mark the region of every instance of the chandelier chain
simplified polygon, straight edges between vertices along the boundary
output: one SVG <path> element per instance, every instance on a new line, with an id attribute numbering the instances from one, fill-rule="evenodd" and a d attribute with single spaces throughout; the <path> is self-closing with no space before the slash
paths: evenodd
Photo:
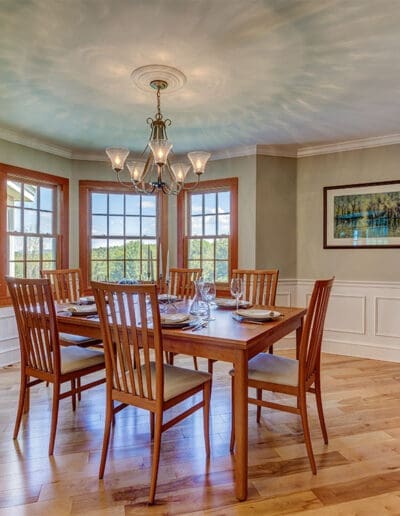
<path id="1" fill-rule="evenodd" d="M 161 99 L 160 88 L 158 85 L 157 90 L 157 110 L 156 119 L 158 120 L 162 120 L 161 105 Z"/>

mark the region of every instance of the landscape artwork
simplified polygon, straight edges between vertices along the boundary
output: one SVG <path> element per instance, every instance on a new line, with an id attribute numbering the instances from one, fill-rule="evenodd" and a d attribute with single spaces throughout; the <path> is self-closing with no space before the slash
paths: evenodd
<path id="1" fill-rule="evenodd" d="M 324 188 L 324 248 L 337 247 L 400 247 L 400 182 L 395 181 L 377 183 L 328 187 Z"/>

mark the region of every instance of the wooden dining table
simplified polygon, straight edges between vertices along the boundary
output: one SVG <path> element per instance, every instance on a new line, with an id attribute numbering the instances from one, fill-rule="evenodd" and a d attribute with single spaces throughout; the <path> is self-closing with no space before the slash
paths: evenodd
<path id="1" fill-rule="evenodd" d="M 298 349 L 300 342 L 304 316 L 306 312 L 306 308 L 284 307 L 261 307 L 281 312 L 282 316 L 273 321 L 257 324 L 239 322 L 232 317 L 232 311 L 225 309 L 217 309 L 212 312 L 214 319 L 207 326 L 195 331 L 168 328 L 163 329 L 163 346 L 165 351 L 232 363 L 235 370 L 234 394 L 233 398 L 235 404 L 234 419 L 236 442 L 234 467 L 235 493 L 238 500 L 242 501 L 247 499 L 248 485 L 248 397 L 247 391 L 248 361 L 253 357 L 292 332 L 296 332 L 296 344 Z M 61 312 L 57 315 L 59 331 L 97 338 L 101 338 L 100 324 L 98 319 L 79 316 L 71 316 Z M 178 310 L 184 312 L 188 308 L 187 303 L 183 302 L 175 305 Z"/>

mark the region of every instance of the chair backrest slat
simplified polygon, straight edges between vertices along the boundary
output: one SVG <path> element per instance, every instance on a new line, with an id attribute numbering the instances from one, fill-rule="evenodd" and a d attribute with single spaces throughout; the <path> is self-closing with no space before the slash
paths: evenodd
<path id="1" fill-rule="evenodd" d="M 234 269 L 232 272 L 232 278 L 240 278 L 242 281 L 243 295 L 243 299 L 253 304 L 271 306 L 275 305 L 276 294 L 278 281 L 279 271 L 278 269 L 251 270 L 252 269 Z"/>
<path id="2" fill-rule="evenodd" d="M 330 294 L 333 284 L 334 278 L 327 280 L 316 280 L 307 311 L 302 334 L 300 346 L 299 365 L 299 379 L 300 383 L 305 382 L 314 377 L 320 366 L 321 349 L 324 325 L 327 311 Z"/>
<path id="3" fill-rule="evenodd" d="M 102 330 L 106 364 L 107 381 L 111 381 L 113 390 L 151 402 L 160 396 L 163 397 L 163 361 L 161 327 L 157 297 L 157 288 L 156 284 L 136 285 L 120 285 L 108 283 L 92 282 L 93 292 L 98 308 Z"/>
<path id="4" fill-rule="evenodd" d="M 41 271 L 42 278 L 48 278 L 51 283 L 54 298 L 57 303 L 66 303 L 78 301 L 83 292 L 83 283 L 81 269 L 65 269 L 45 270 L 47 269 Z"/>
<path id="5" fill-rule="evenodd" d="M 169 278 L 168 293 L 171 295 L 175 295 L 185 299 L 194 297 L 195 289 L 194 281 L 197 281 L 201 276 L 202 272 L 202 268 L 169 268 Z"/>
<path id="6" fill-rule="evenodd" d="M 21 350 L 21 363 L 25 366 L 45 373 L 60 374 L 60 355 L 58 331 L 54 303 L 49 279 L 29 279 L 5 277 L 12 300 L 16 318 Z"/>

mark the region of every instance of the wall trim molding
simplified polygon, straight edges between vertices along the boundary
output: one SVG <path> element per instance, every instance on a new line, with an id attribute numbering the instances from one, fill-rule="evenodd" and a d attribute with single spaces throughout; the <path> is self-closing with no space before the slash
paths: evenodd
<path id="1" fill-rule="evenodd" d="M 58 145 L 54 144 L 43 139 L 28 135 L 18 131 L 14 131 L 6 128 L 0 127 L 0 138 L 9 142 L 21 145 L 61 157 L 65 158 L 72 159 L 73 153 L 71 149 Z"/>
<path id="2" fill-rule="evenodd" d="M 212 161 L 240 157 L 261 155 L 277 157 L 300 158 L 370 148 L 400 144 L 400 133 L 350 140 L 346 141 L 325 144 L 313 145 L 284 144 L 269 145 L 265 144 L 247 145 L 242 145 L 226 149 L 213 152 L 211 158 Z M 0 127 L 0 139 L 59 156 L 64 158 L 81 161 L 95 161 L 106 162 L 107 158 L 105 152 L 97 151 L 75 151 L 71 148 L 56 144 L 48 140 L 24 133 L 23 131 L 13 130 L 4 127 Z"/>
<path id="3" fill-rule="evenodd" d="M 297 158 L 319 155 L 335 153 L 356 150 L 399 144 L 400 142 L 400 134 L 392 134 L 389 135 L 352 140 L 322 145 L 318 145 L 306 147 L 299 147 L 297 151 Z"/>

